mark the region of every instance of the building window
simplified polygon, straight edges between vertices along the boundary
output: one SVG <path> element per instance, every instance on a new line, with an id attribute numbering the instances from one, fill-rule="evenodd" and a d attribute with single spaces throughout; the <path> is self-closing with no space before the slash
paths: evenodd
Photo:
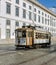
<path id="1" fill-rule="evenodd" d="M 17 20 L 16 22 L 16 26 L 19 26 L 19 22 Z"/>
<path id="2" fill-rule="evenodd" d="M 49 19 L 49 14 L 48 17 Z"/>
<path id="3" fill-rule="evenodd" d="M 34 14 L 34 21 L 36 21 L 36 14 Z"/>
<path id="4" fill-rule="evenodd" d="M 32 20 L 32 16 L 31 18 L 32 14 L 29 10 L 29 20 Z"/>
<path id="5" fill-rule="evenodd" d="M 49 18 L 48 20 L 48 26 L 49 24 Z"/>
<path id="6" fill-rule="evenodd" d="M 45 14 L 45 17 L 47 17 L 47 14 Z"/>
<path id="7" fill-rule="evenodd" d="M 43 15 L 44 15 L 43 11 L 42 14 Z"/>
<path id="8" fill-rule="evenodd" d="M 54 23 L 54 28 L 55 26 L 55 21 Z"/>
<path id="9" fill-rule="evenodd" d="M 37 12 L 40 14 L 40 11 Z"/>
<path id="10" fill-rule="evenodd" d="M 10 3 L 6 3 L 6 13 L 10 14 L 11 12 L 11 4 Z"/>
<path id="11" fill-rule="evenodd" d="M 23 23 L 23 26 L 27 25 L 25 24 L 27 23 Z"/>
<path id="12" fill-rule="evenodd" d="M 10 29 L 6 29 L 6 37 L 7 39 L 10 38 Z"/>
<path id="13" fill-rule="evenodd" d="M 52 18 L 50 16 L 50 27 L 52 24 Z"/>
<path id="14" fill-rule="evenodd" d="M 16 0 L 16 3 L 19 4 L 19 0 Z"/>
<path id="15" fill-rule="evenodd" d="M 12 0 L 8 0 L 10 1 Z"/>
<path id="16" fill-rule="evenodd" d="M 6 20 L 6 25 L 10 25 L 10 20 Z"/>
<path id="17" fill-rule="evenodd" d="M 26 11 L 27 10 L 23 9 L 23 18 L 26 18 Z"/>
<path id="18" fill-rule="evenodd" d="M 23 3 L 23 7 L 26 7 L 26 3 Z"/>
<path id="19" fill-rule="evenodd" d="M 30 11 L 31 10 L 31 6 L 29 6 Z"/>
<path id="20" fill-rule="evenodd" d="M 36 12 L 36 8 L 34 8 L 34 12 Z"/>
<path id="21" fill-rule="evenodd" d="M 42 17 L 42 23 L 44 23 L 44 17 Z"/>
<path id="22" fill-rule="evenodd" d="M 45 27 L 45 30 L 47 30 L 47 27 Z"/>
<path id="23" fill-rule="evenodd" d="M 45 19 L 45 24 L 47 24 L 47 19 Z"/>
<path id="24" fill-rule="evenodd" d="M 40 22 L 40 16 L 38 14 L 38 22 Z"/>
<path id="25" fill-rule="evenodd" d="M 16 16 L 19 16 L 19 7 L 16 6 Z"/>

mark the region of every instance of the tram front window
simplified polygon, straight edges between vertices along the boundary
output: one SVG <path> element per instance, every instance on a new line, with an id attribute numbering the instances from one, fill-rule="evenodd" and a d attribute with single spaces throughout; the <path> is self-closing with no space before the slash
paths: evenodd
<path id="1" fill-rule="evenodd" d="M 22 37 L 26 37 L 26 31 L 22 31 Z"/>
<path id="2" fill-rule="evenodd" d="M 18 31 L 18 37 L 26 37 L 26 31 Z"/>
<path id="3" fill-rule="evenodd" d="M 22 37 L 22 32 L 20 31 L 18 31 L 18 37 Z"/>

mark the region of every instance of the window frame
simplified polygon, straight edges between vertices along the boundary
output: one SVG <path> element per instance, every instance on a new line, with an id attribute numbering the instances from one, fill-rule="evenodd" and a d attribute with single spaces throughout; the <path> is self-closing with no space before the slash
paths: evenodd
<path id="1" fill-rule="evenodd" d="M 7 19 L 6 21 L 6 25 L 9 25 L 10 27 L 11 22 L 10 24 L 10 20 Z"/>
<path id="2" fill-rule="evenodd" d="M 6 12 L 7 14 L 11 14 L 11 4 L 6 2 Z"/>
<path id="3" fill-rule="evenodd" d="M 19 0 L 16 0 L 16 4 L 19 4 Z"/>
<path id="4" fill-rule="evenodd" d="M 19 7 L 17 6 L 15 6 L 15 15 L 19 17 Z"/>
<path id="5" fill-rule="evenodd" d="M 27 19 L 26 18 L 26 11 L 27 10 L 23 9 L 23 18 Z"/>

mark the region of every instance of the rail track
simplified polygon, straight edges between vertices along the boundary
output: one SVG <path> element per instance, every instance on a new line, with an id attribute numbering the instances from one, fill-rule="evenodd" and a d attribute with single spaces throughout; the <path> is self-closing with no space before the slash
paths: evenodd
<path id="1" fill-rule="evenodd" d="M 56 59 L 56 57 L 53 57 L 53 58 L 47 61 L 48 62 L 44 62 L 40 65 L 48 65 L 49 62 L 51 62 Z"/>
<path id="2" fill-rule="evenodd" d="M 47 56 L 52 53 L 51 51 L 51 53 L 47 53 L 40 56 L 37 56 L 28 60 L 23 61 L 19 63 L 14 63 L 8 65 L 20 65 L 31 61 L 36 60 L 37 60 L 42 57 Z M 53 58 L 49 60 L 47 62 L 43 62 L 42 64 L 39 65 L 48 65 L 46 64 L 52 61 L 52 60 L 56 58 L 56 57 L 53 57 Z"/>

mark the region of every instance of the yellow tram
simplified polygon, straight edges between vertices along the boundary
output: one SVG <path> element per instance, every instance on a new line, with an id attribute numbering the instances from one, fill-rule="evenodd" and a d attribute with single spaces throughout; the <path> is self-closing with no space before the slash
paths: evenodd
<path id="1" fill-rule="evenodd" d="M 16 48 L 21 47 L 31 47 L 36 48 L 38 44 L 39 45 L 46 46 L 50 46 L 51 42 L 51 34 L 49 32 L 38 30 L 34 27 L 32 26 L 24 26 L 21 28 L 19 28 L 15 30 L 15 41 L 16 45 L 15 43 Z"/>

